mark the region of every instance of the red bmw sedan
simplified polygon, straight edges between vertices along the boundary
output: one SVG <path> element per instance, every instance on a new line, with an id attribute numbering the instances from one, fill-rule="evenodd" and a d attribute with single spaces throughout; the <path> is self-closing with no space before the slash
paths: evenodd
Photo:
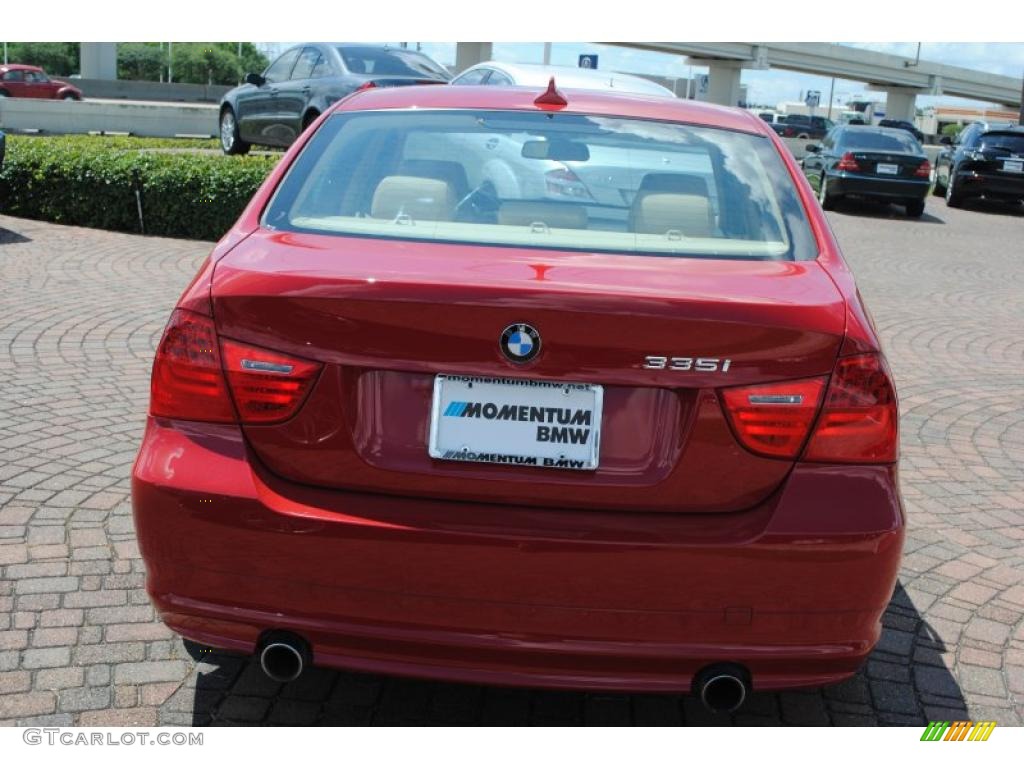
<path id="1" fill-rule="evenodd" d="M 749 691 L 829 684 L 853 675 L 877 641 L 900 561 L 905 520 L 897 482 L 897 401 L 879 340 L 820 208 L 795 161 L 768 126 L 744 111 L 664 98 L 551 89 L 417 87 L 360 91 L 322 115 L 292 147 L 182 295 L 158 344 L 147 427 L 133 471 L 133 509 L 151 595 L 166 625 L 200 644 L 257 656 L 274 679 L 293 680 L 307 664 L 474 683 L 565 688 L 696 692 L 712 709 L 734 709 Z"/>

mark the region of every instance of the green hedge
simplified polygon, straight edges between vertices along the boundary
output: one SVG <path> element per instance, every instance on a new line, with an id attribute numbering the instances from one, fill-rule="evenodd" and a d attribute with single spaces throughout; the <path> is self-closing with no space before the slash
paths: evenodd
<path id="1" fill-rule="evenodd" d="M 129 232 L 141 231 L 135 189 L 141 190 L 144 230 L 146 234 L 209 240 L 219 239 L 232 225 L 281 155 L 230 157 L 208 151 L 217 145 L 211 141 L 78 136 L 60 137 L 7 136 L 7 155 L 0 176 L 0 213 L 67 224 Z"/>

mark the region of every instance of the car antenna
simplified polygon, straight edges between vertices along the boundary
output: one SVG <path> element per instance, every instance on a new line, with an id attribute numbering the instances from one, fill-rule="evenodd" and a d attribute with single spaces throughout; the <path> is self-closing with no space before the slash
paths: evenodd
<path id="1" fill-rule="evenodd" d="M 534 104 L 542 108 L 557 109 L 567 106 L 568 102 L 562 93 L 557 90 L 555 79 L 552 75 L 550 79 L 547 90 L 534 100 Z"/>

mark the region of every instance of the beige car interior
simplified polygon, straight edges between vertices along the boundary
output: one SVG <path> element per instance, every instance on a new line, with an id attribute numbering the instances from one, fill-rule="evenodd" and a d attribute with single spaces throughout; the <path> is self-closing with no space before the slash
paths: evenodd
<path id="1" fill-rule="evenodd" d="M 643 179 L 631 206 L 629 224 L 631 231 L 643 234 L 659 234 L 689 237 L 709 237 L 714 235 L 715 223 L 706 181 L 702 177 L 688 174 L 647 174 Z"/>
<path id="2" fill-rule="evenodd" d="M 457 202 L 452 185 L 441 179 L 412 176 L 393 175 L 383 178 L 377 187 L 373 197 L 371 212 L 373 218 L 394 220 L 407 219 L 414 221 L 428 220 L 437 221 L 447 221 L 452 219 Z"/>
<path id="3" fill-rule="evenodd" d="M 628 230 L 640 234 L 652 234 L 680 237 L 710 237 L 715 235 L 715 218 L 705 178 L 693 174 L 651 173 L 644 177 L 630 207 Z M 398 169 L 400 174 L 387 176 L 380 181 L 373 196 L 371 215 L 375 219 L 426 221 L 452 221 L 462 192 L 466 186 L 465 171 L 455 162 L 414 161 L 417 165 L 408 164 Z M 502 202 L 497 214 L 498 225 L 533 227 L 537 229 L 585 229 L 589 226 L 586 206 L 580 204 L 540 201 L 507 200 Z"/>

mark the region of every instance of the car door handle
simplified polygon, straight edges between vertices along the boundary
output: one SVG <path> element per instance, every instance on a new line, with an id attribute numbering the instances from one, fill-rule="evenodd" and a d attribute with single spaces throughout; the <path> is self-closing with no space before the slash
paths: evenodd
<path id="1" fill-rule="evenodd" d="M 274 96 L 278 95 L 278 89 L 276 88 L 272 88 L 268 90 L 272 96 Z"/>
<path id="2" fill-rule="evenodd" d="M 307 94 L 311 93 L 312 89 L 310 86 L 305 86 L 301 89 L 303 93 Z"/>

